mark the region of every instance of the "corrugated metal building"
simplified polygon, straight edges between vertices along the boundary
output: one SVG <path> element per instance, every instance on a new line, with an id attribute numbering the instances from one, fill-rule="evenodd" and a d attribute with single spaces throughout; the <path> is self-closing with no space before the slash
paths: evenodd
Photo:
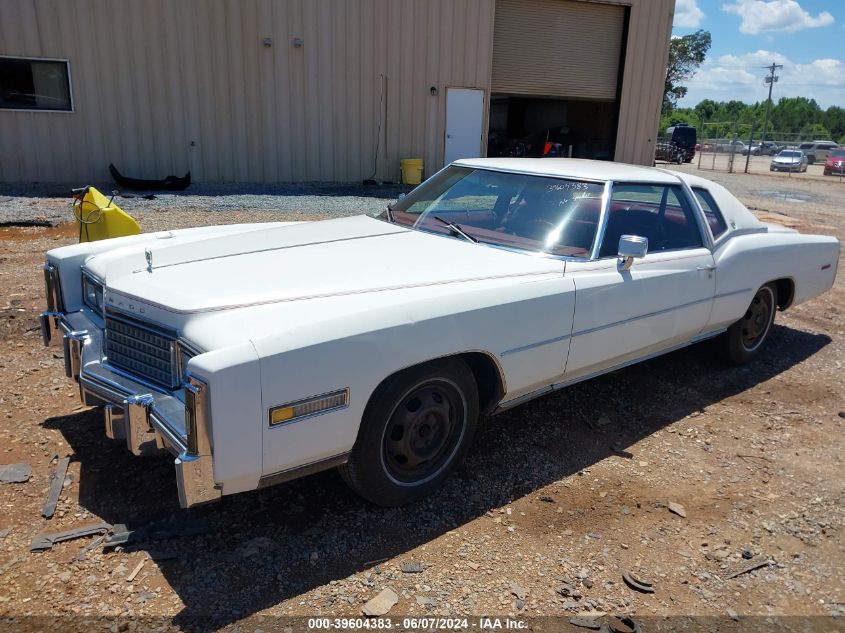
<path id="1" fill-rule="evenodd" d="M 0 0 L 0 181 L 84 182 L 108 179 L 108 163 L 135 177 L 155 178 L 192 171 L 194 180 L 256 182 L 398 180 L 400 158 L 424 158 L 428 176 L 450 159 L 462 156 L 552 152 L 646 164 L 652 161 L 675 0 L 226 0 Z"/>

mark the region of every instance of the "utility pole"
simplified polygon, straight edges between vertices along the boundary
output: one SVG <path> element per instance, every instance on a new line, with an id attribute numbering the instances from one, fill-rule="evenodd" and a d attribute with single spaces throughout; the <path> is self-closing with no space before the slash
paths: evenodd
<path id="1" fill-rule="evenodd" d="M 764 80 L 768 85 L 768 96 L 761 142 L 761 148 L 764 141 L 765 143 L 768 123 L 772 101 L 772 89 L 774 84 L 778 81 L 779 77 L 775 74 L 776 70 L 783 68 L 783 65 L 777 64 L 773 62 L 770 66 L 762 67 L 769 70 L 769 75 Z"/>

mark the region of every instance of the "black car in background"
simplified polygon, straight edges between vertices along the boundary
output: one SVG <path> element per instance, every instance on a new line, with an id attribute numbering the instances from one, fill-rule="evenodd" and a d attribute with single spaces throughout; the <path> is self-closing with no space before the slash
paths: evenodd
<path id="1" fill-rule="evenodd" d="M 688 164 L 692 161 L 695 155 L 695 149 L 697 141 L 697 132 L 696 128 L 685 124 L 677 124 L 667 128 L 666 137 L 658 141 L 658 152 L 665 155 L 667 147 L 671 147 L 671 152 L 672 158 L 664 158 L 660 156 L 655 157 L 661 160 L 668 160 L 680 162 L 679 158 Z"/>

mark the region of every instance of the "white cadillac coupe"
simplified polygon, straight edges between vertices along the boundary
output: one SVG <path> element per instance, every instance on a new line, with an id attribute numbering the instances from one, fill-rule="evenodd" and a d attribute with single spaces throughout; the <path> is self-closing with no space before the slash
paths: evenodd
<path id="1" fill-rule="evenodd" d="M 41 317 L 44 341 L 63 340 L 67 375 L 78 381 L 83 403 L 104 406 L 105 434 L 122 439 L 136 456 L 165 449 L 174 455 L 180 503 L 184 508 L 336 466 L 353 489 L 378 505 L 402 504 L 429 493 L 443 482 L 467 452 L 479 419 L 582 380 L 713 337 L 720 336 L 727 360 L 741 364 L 756 355 L 766 339 L 777 312 L 821 294 L 833 285 L 840 253 L 838 240 L 761 223 L 724 187 L 699 177 L 652 168 L 570 159 L 479 159 L 454 162 L 377 217 L 360 216 L 306 223 L 279 223 L 198 228 L 73 245 L 50 251 L 44 268 L 48 309 Z"/>

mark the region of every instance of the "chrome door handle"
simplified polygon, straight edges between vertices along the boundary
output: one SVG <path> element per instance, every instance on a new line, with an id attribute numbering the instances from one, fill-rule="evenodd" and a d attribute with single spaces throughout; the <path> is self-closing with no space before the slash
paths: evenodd
<path id="1" fill-rule="evenodd" d="M 706 271 L 711 272 L 716 270 L 718 266 L 714 265 L 708 265 L 706 266 L 699 266 L 696 270 L 702 271 Z"/>

